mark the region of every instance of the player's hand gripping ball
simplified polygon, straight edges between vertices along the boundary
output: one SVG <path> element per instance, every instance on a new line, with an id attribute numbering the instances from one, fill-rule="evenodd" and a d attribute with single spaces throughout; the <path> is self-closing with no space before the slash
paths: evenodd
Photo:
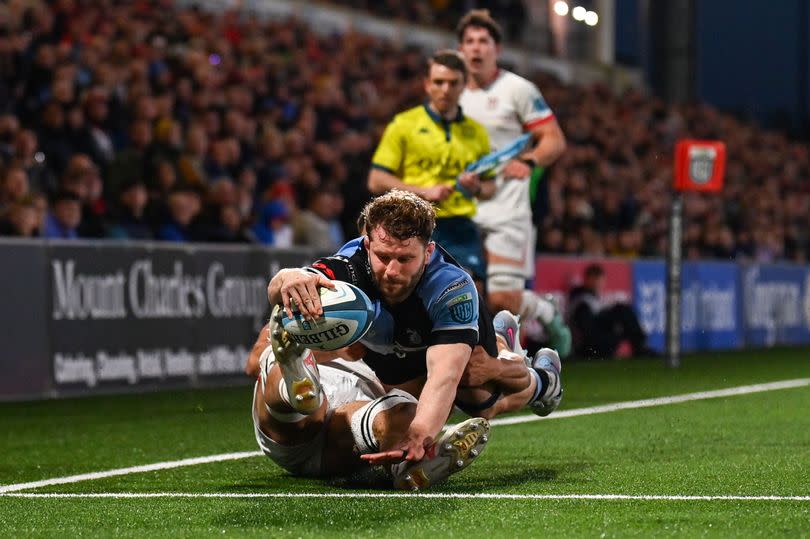
<path id="1" fill-rule="evenodd" d="M 349 283 L 341 281 L 333 281 L 335 289 L 319 288 L 320 298 L 323 310 L 323 316 L 313 321 L 305 320 L 298 310 L 293 310 L 293 318 L 288 317 L 285 311 L 282 321 L 283 326 L 293 340 L 311 349 L 330 351 L 348 346 L 358 341 L 369 329 L 375 317 L 375 306 L 365 293 L 357 287 Z"/>

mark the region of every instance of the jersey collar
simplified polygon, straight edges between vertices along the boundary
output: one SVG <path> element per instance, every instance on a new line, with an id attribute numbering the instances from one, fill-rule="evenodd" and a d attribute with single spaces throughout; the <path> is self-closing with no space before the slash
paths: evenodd
<path id="1" fill-rule="evenodd" d="M 436 113 L 431 109 L 427 100 L 423 104 L 423 108 L 430 118 L 435 122 L 443 124 L 449 122 L 447 120 Z M 458 111 L 456 117 L 449 121 L 453 122 L 460 122 L 464 120 L 464 115 L 461 107 L 459 104 Z"/>
<path id="2" fill-rule="evenodd" d="M 482 90 L 486 90 L 490 89 L 495 82 L 500 78 L 503 73 L 503 71 L 499 66 L 495 72 L 492 78 L 480 85 L 473 89 Z"/>

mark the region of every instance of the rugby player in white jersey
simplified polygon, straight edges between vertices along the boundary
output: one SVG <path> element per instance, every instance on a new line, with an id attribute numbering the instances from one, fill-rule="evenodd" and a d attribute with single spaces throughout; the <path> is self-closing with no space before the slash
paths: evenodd
<path id="1" fill-rule="evenodd" d="M 465 113 L 483 125 L 488 131 L 492 148 L 497 151 L 527 131 L 532 134 L 532 142 L 529 148 L 517 158 L 508 162 L 496 178 L 496 193 L 491 199 L 479 202 L 474 220 L 484 236 L 487 261 L 487 301 L 492 312 L 502 311 L 495 316 L 495 324 L 513 325 L 511 313 L 518 313 L 523 320 L 536 319 L 541 323 L 550 345 L 564 358 L 571 352 L 571 334 L 552 300 L 525 288 L 525 282 L 534 275 L 535 234 L 530 203 L 530 177 L 535 167 L 547 167 L 559 158 L 566 146 L 565 138 L 553 113 L 534 84 L 523 78 L 498 66 L 497 61 L 501 48 L 502 30 L 487 10 L 472 10 L 460 20 L 457 29 L 460 50 L 465 57 L 469 73 L 466 87 L 459 101 Z"/>

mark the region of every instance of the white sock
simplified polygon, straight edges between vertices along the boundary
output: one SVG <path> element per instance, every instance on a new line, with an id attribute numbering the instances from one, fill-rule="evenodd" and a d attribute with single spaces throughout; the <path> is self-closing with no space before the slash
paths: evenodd
<path id="1" fill-rule="evenodd" d="M 530 290 L 524 290 L 522 294 L 522 300 L 520 310 L 520 317 L 526 319 L 538 319 L 544 325 L 548 325 L 554 317 L 556 309 L 553 303 L 543 298 L 535 292 Z"/>

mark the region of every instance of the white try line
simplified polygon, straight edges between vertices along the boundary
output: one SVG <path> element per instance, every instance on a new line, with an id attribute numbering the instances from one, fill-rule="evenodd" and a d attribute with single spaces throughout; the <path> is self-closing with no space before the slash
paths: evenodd
<path id="1" fill-rule="evenodd" d="M 1 497 L 32 498 L 82 499 L 91 498 L 113 499 L 136 498 L 204 498 L 223 499 L 282 498 L 286 499 L 295 498 L 325 499 L 332 498 L 352 499 L 381 498 L 467 499 L 496 500 L 605 500 L 628 501 L 810 501 L 810 496 L 745 495 L 637 495 L 615 494 L 508 494 L 486 493 L 475 494 L 463 493 L 405 493 L 391 492 L 369 493 L 358 492 L 306 493 L 297 492 L 275 493 L 200 493 L 178 492 L 139 493 L 125 492 L 107 492 L 103 493 L 12 493 L 0 494 Z"/>
<path id="2" fill-rule="evenodd" d="M 161 462 L 145 465 L 89 473 L 10 485 L 0 486 L 0 495 L 16 491 L 55 485 L 67 484 L 125 475 L 177 468 L 187 466 L 240 459 L 263 455 L 258 451 L 251 451 L 214 455 L 173 461 Z"/>
<path id="3" fill-rule="evenodd" d="M 803 387 L 810 385 L 810 378 L 802 378 L 775 382 L 735 387 L 724 389 L 707 391 L 664 397 L 614 403 L 589 407 L 560 411 L 544 418 L 536 416 L 517 416 L 491 420 L 491 425 L 512 425 L 540 420 L 559 419 L 587 415 L 592 415 L 623 410 L 653 407 L 693 401 L 743 395 L 762 392 Z"/>
<path id="4" fill-rule="evenodd" d="M 612 412 L 622 410 L 652 407 L 692 401 L 741 395 L 770 391 L 802 387 L 810 385 L 810 378 L 789 380 L 744 386 L 665 397 L 615 403 L 597 406 L 561 411 L 544 418 L 532 415 L 510 417 L 492 420 L 491 424 L 497 426 L 517 424 L 541 420 L 547 420 Z M 31 489 L 100 479 L 131 474 L 178 468 L 188 466 L 248 458 L 262 455 L 261 451 L 251 451 L 247 452 L 230 453 L 136 466 L 22 483 L 0 486 L 0 495 Z"/>

